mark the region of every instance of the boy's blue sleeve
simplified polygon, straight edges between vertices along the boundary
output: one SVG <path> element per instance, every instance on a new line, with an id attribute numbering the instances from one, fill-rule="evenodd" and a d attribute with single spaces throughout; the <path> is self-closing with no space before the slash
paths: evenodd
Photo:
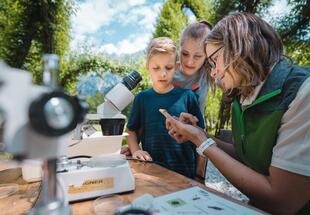
<path id="1" fill-rule="evenodd" d="M 142 106 L 141 94 L 140 93 L 136 95 L 134 99 L 133 104 L 130 115 L 128 120 L 127 127 L 129 130 L 134 131 L 138 130 L 141 126 L 141 122 Z"/>
<path id="2" fill-rule="evenodd" d="M 205 125 L 204 118 L 201 112 L 197 95 L 192 91 L 189 91 L 189 108 L 188 106 L 189 113 L 197 117 L 199 121 L 198 122 L 198 126 L 202 128 L 205 128 Z"/>

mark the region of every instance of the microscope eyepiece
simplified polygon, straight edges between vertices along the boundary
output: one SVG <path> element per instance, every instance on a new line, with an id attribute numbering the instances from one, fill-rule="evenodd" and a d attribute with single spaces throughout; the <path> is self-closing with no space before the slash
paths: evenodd
<path id="1" fill-rule="evenodd" d="M 133 70 L 133 71 L 128 74 L 128 75 L 123 78 L 122 82 L 130 91 L 136 87 L 137 85 L 142 79 L 141 75 L 136 71 Z"/>

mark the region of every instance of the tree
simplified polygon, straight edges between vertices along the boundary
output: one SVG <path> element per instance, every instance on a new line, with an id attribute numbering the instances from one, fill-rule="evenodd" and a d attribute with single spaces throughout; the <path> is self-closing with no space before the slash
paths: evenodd
<path id="1" fill-rule="evenodd" d="M 222 0 L 220 1 L 214 1 L 213 14 L 214 15 L 210 18 L 214 18 L 210 20 L 212 23 L 215 23 L 225 16 L 231 12 L 236 11 L 243 12 L 247 12 L 261 14 L 272 4 L 272 0 Z"/>
<path id="2" fill-rule="evenodd" d="M 211 7 L 206 4 L 204 0 L 168 0 L 163 6 L 162 10 L 158 19 L 155 31 L 153 37 L 165 36 L 169 37 L 175 41 L 178 41 L 180 34 L 181 30 L 187 25 L 189 21 L 188 18 L 184 12 L 184 9 L 187 8 L 191 10 L 194 14 L 198 20 L 204 20 L 202 19 L 208 20 L 210 19 L 211 11 L 210 13 Z"/>
<path id="3" fill-rule="evenodd" d="M 62 70 L 60 74 L 60 85 L 65 87 L 65 89 L 69 91 L 73 94 L 76 93 L 75 90 L 76 83 L 78 79 L 79 75 L 86 74 L 89 72 L 94 71 L 96 72 L 107 71 L 114 73 L 122 74 L 127 73 L 131 70 L 130 66 L 126 64 L 121 64 L 120 62 L 114 61 L 100 55 L 96 55 L 87 53 L 77 54 L 79 53 L 73 53 L 68 56 L 65 66 Z"/>
<path id="4" fill-rule="evenodd" d="M 32 72 L 34 77 L 34 82 L 39 83 L 41 80 L 42 74 L 41 57 L 43 53 L 55 53 L 62 57 L 69 48 L 69 40 L 70 16 L 73 11 L 73 2 L 70 0 L 40 0 L 36 1 L 28 0 L 2 0 L 0 7 L 0 23 L 1 28 L 0 39 L 0 57 L 4 59 L 8 64 L 14 67 L 26 69 Z"/>
<path id="5" fill-rule="evenodd" d="M 298 63 L 302 65 L 310 65 L 310 5 L 310 1 L 308 0 L 299 1 L 295 0 L 291 0 L 293 1 L 288 1 L 291 8 L 290 12 L 285 16 L 275 21 L 275 25 L 277 26 L 277 29 L 280 34 L 286 48 L 286 54 L 292 58 Z"/>
<path id="6" fill-rule="evenodd" d="M 0 40 L 1 44 L 0 48 L 1 52 L 1 56 L 6 62 L 12 66 L 19 68 L 22 66 L 30 48 L 32 40 L 36 33 L 35 26 L 36 19 L 33 14 L 39 14 L 38 7 L 38 1 L 16 1 L 4 0 L 1 5 L 1 20 L 2 26 L 1 36 Z"/>
<path id="7" fill-rule="evenodd" d="M 289 0 L 286 2 L 291 9 L 289 13 L 272 21 L 272 25 L 276 28 L 280 35 L 284 44 L 286 53 L 285 54 L 294 59 L 298 64 L 305 65 L 309 65 L 310 54 L 309 50 L 310 42 L 310 0 Z M 226 15 L 230 12 L 234 11 L 238 11 L 255 13 L 263 18 L 268 8 L 275 2 L 271 0 L 222 0 L 220 1 L 214 1 L 214 16 L 210 16 L 216 18 L 211 22 L 215 23 Z"/>

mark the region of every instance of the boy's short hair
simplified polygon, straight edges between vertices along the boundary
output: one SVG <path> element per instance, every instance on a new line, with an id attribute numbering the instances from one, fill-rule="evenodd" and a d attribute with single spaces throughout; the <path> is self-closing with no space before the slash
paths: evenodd
<path id="1" fill-rule="evenodd" d="M 159 37 L 152 39 L 148 46 L 147 51 L 147 65 L 151 57 L 157 54 L 175 54 L 173 55 L 177 56 L 177 50 L 176 43 L 171 39 L 167 37 Z"/>

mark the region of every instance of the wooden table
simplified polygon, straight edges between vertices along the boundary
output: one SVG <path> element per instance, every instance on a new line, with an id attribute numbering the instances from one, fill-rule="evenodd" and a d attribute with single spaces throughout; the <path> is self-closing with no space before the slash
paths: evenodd
<path id="1" fill-rule="evenodd" d="M 22 179 L 21 174 L 21 168 L 18 167 L 4 170 L 4 163 L 0 163 L 0 186 L 3 184 L 14 183 L 19 185 L 19 189 L 15 194 L 5 198 L 0 199 L 0 215 L 10 215 L 25 214 L 26 211 L 29 211 L 36 202 L 39 195 L 40 187 L 41 183 L 39 182 L 32 183 L 28 183 Z"/>
<path id="2" fill-rule="evenodd" d="M 137 161 L 129 161 L 136 181 L 136 188 L 134 192 L 119 195 L 122 199 L 123 202 L 128 203 L 142 194 L 149 193 L 154 196 L 159 196 L 194 186 L 198 186 L 217 195 L 241 205 L 263 212 L 259 210 L 243 203 L 205 186 L 200 183 L 190 179 L 152 163 L 148 163 Z M 14 181 L 16 183 L 19 179 L 20 189 L 18 193 L 4 199 L 0 199 L 0 213 L 16 215 L 17 214 L 22 214 L 29 210 L 36 201 L 37 200 L 40 188 L 40 183 L 32 183 L 26 184 L 19 178 Z M 93 205 L 94 200 L 84 201 L 70 204 L 74 215 L 81 215 L 94 214 Z M 5 213 L 1 208 L 5 208 Z M 0 177 L 0 183 L 2 183 Z"/>

